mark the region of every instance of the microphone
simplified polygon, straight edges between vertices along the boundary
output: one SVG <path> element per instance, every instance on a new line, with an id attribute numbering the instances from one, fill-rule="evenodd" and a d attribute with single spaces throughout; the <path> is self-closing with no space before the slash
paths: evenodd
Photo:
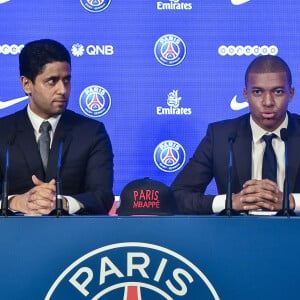
<path id="1" fill-rule="evenodd" d="M 57 165 L 56 184 L 56 208 L 50 212 L 49 216 L 50 215 L 59 217 L 60 216 L 65 216 L 70 214 L 67 211 L 63 209 L 63 197 L 62 186 L 61 169 L 62 157 L 63 149 L 65 138 L 65 134 L 66 133 L 62 132 L 59 139 L 60 140 L 58 154 Z"/>
<path id="2" fill-rule="evenodd" d="M 10 216 L 15 214 L 9 209 L 8 196 L 9 185 L 8 180 L 8 173 L 10 165 L 10 148 L 11 146 L 14 142 L 16 136 L 16 132 L 11 132 L 9 136 L 8 135 L 8 140 L 6 148 L 5 157 L 5 164 L 4 175 L 2 183 L 2 198 L 0 214 L 2 216 Z"/>
<path id="3" fill-rule="evenodd" d="M 220 212 L 219 215 L 222 216 L 236 216 L 240 215 L 240 213 L 232 208 L 232 169 L 233 161 L 232 163 L 233 149 L 233 143 L 235 142 L 236 136 L 236 132 L 231 132 L 228 137 L 229 147 L 229 155 L 228 174 L 228 181 L 226 197 L 225 205 L 225 209 Z"/>
<path id="4" fill-rule="evenodd" d="M 288 132 L 286 128 L 282 128 L 280 131 L 280 135 L 282 140 L 285 144 L 285 172 L 284 187 L 283 196 L 282 209 L 278 211 L 276 215 L 279 216 L 288 216 L 286 217 L 292 216 L 296 216 L 295 212 L 292 210 L 290 208 L 289 196 L 290 192 L 289 184 L 288 171 L 288 165 L 289 167 L 288 160 Z"/>

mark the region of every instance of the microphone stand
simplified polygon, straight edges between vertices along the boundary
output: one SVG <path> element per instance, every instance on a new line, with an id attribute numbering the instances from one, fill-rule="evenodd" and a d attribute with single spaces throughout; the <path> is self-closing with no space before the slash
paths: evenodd
<path id="1" fill-rule="evenodd" d="M 226 196 L 225 209 L 220 212 L 219 215 L 222 216 L 236 216 L 240 215 L 240 213 L 232 208 L 232 158 L 233 148 L 233 144 L 235 140 L 236 134 L 231 134 L 228 139 L 229 143 L 229 160 L 228 179 L 228 183 Z"/>
<path id="2" fill-rule="evenodd" d="M 63 208 L 63 204 L 62 187 L 61 168 L 62 155 L 63 149 L 64 140 L 62 138 L 59 147 L 58 156 L 57 167 L 56 186 L 56 208 L 50 212 L 49 216 L 55 216 L 59 217 L 62 216 L 66 216 L 70 214 L 65 210 Z"/>
<path id="3" fill-rule="evenodd" d="M 289 198 L 290 190 L 288 176 L 288 155 L 287 136 L 287 129 L 283 128 L 280 132 L 281 134 L 281 138 L 284 142 L 285 146 L 285 174 L 284 187 L 283 196 L 282 209 L 277 212 L 276 216 L 284 216 L 288 217 L 292 216 L 296 216 L 295 212 L 291 209 L 290 210 L 290 205 Z"/>
<path id="4" fill-rule="evenodd" d="M 11 136 L 7 145 L 5 159 L 5 171 L 3 180 L 2 185 L 2 198 L 0 214 L 2 216 L 9 216 L 16 215 L 9 209 L 8 196 L 8 188 L 9 190 L 8 183 L 8 173 L 10 162 L 10 146 L 14 137 Z"/>

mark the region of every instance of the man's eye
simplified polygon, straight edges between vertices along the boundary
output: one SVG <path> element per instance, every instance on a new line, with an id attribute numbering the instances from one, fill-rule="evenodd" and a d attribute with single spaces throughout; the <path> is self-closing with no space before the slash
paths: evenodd
<path id="1" fill-rule="evenodd" d="M 261 90 L 253 90 L 253 94 L 258 95 L 262 94 L 261 93 Z"/>
<path id="2" fill-rule="evenodd" d="M 275 93 L 276 95 L 280 95 L 284 94 L 284 90 L 280 89 L 276 90 L 275 89 Z"/>
<path id="3" fill-rule="evenodd" d="M 55 80 L 53 79 L 49 79 L 48 82 L 49 85 L 54 85 L 55 84 Z"/>

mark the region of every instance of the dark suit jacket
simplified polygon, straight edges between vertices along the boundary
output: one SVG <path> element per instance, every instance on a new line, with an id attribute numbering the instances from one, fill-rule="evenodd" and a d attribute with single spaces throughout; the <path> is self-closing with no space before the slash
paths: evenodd
<path id="1" fill-rule="evenodd" d="M 229 146 L 228 138 L 232 133 L 236 133 L 236 138 L 233 147 L 232 186 L 232 192 L 237 193 L 241 191 L 243 183 L 251 178 L 252 134 L 250 124 L 250 114 L 246 114 L 238 118 L 209 124 L 206 135 L 197 148 L 193 156 L 181 172 L 177 176 L 171 186 L 175 196 L 179 211 L 188 214 L 208 214 L 212 213 L 212 204 L 213 200 L 216 195 L 205 195 L 205 189 L 214 177 L 217 188 L 219 194 L 226 194 L 228 182 Z M 300 193 L 300 116 L 295 114 L 288 113 L 288 156 L 289 166 L 288 171 L 290 183 L 290 191 L 296 193 Z"/>
<path id="2" fill-rule="evenodd" d="M 58 149 L 62 135 L 65 136 L 62 160 L 61 172 L 62 184 L 62 194 L 71 196 L 75 198 L 83 204 L 85 208 L 78 213 L 97 213 L 106 214 L 112 206 L 113 200 L 113 194 L 112 190 L 113 180 L 113 156 L 111 143 L 103 124 L 94 120 L 92 120 L 68 110 L 64 112 L 57 126 L 50 151 L 47 170 L 44 172 L 39 152 L 32 125 L 28 117 L 26 108 L 14 114 L 0 119 L 0 159 L 1 183 L 4 175 L 6 146 L 11 135 L 15 137 L 10 148 L 10 165 L 8 174 L 9 184 L 8 195 L 19 194 L 26 192 L 34 186 L 31 178 L 34 173 L 40 179 L 47 182 L 56 177 L 57 173 L 57 169 Z"/>

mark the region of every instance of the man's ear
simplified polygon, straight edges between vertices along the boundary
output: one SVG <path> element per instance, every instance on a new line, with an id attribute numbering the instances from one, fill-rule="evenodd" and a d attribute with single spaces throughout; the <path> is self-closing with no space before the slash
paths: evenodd
<path id="1" fill-rule="evenodd" d="M 26 77 L 25 76 L 21 76 L 21 84 L 24 91 L 27 95 L 30 95 L 31 93 L 32 81 Z"/>
<path id="2" fill-rule="evenodd" d="M 243 90 L 243 94 L 244 98 L 246 101 L 247 102 L 248 102 L 248 98 L 246 86 Z"/>
<path id="3" fill-rule="evenodd" d="M 290 97 L 289 102 L 291 102 L 293 98 L 295 91 L 294 87 L 290 87 Z"/>

